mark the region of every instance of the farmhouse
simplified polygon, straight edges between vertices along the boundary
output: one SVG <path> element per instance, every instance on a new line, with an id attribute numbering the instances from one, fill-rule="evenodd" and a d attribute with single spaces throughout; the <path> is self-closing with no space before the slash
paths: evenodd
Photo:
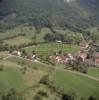
<path id="1" fill-rule="evenodd" d="M 21 56 L 21 52 L 19 51 L 14 51 L 13 50 L 12 55 Z"/>
<path id="2" fill-rule="evenodd" d="M 60 40 L 56 40 L 56 43 L 62 43 L 62 41 Z"/>
<path id="3" fill-rule="evenodd" d="M 27 54 L 26 58 L 31 60 L 36 59 L 36 55 L 31 54 Z"/>
<path id="4" fill-rule="evenodd" d="M 82 59 L 80 60 L 85 61 L 87 57 L 87 52 L 86 52 L 83 50 L 79 51 L 75 56 L 77 58 Z"/>
<path id="5" fill-rule="evenodd" d="M 67 62 L 74 59 L 74 58 L 70 53 L 68 54 L 62 54 L 51 56 L 50 55 L 50 59 L 54 61 L 54 62 L 61 63 L 69 63 Z"/>
<path id="6" fill-rule="evenodd" d="M 97 63 L 99 66 L 99 52 L 96 52 L 94 55 L 94 60 L 97 66 Z"/>
<path id="7" fill-rule="evenodd" d="M 82 41 L 80 44 L 80 47 L 84 49 L 88 48 L 89 46 L 89 45 L 86 41 Z"/>

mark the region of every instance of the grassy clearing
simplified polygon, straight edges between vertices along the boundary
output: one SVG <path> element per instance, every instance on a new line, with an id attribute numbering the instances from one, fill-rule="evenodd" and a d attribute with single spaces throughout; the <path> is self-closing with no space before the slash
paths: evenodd
<path id="1" fill-rule="evenodd" d="M 21 74 L 19 73 L 18 69 L 15 69 L 11 67 L 12 68 L 8 67 L 10 68 L 7 68 L 0 72 L 0 93 L 3 93 L 1 94 L 8 92 L 10 88 L 14 88 L 18 91 L 21 91 L 25 89 L 26 87 L 23 79 L 22 78 Z"/>
<path id="2" fill-rule="evenodd" d="M 13 45 L 17 45 L 18 47 L 18 45 L 26 43 L 26 44 L 31 42 L 33 41 L 29 38 L 22 36 L 18 37 L 12 39 L 4 40 L 4 43 L 12 46 Z"/>
<path id="3" fill-rule="evenodd" d="M 2 51 L 4 52 L 0 52 L 0 60 L 1 60 L 6 57 L 8 56 L 8 52 Z"/>
<path id="4" fill-rule="evenodd" d="M 52 33 L 50 29 L 46 28 L 42 28 L 40 33 L 36 33 L 36 42 L 44 42 L 45 40 L 44 41 L 44 36 L 48 33 Z"/>
<path id="5" fill-rule="evenodd" d="M 0 93 L 3 94 L 7 93 L 8 92 L 10 88 L 15 88 L 18 92 L 22 92 L 23 93 L 26 88 L 27 90 L 27 88 L 37 84 L 44 75 L 48 74 L 49 70 L 50 70 L 49 67 L 48 68 L 45 64 L 39 63 L 37 63 L 26 60 L 19 58 L 14 57 L 10 58 L 6 59 L 8 60 L 4 60 L 0 61 L 0 65 L 4 66 L 3 67 L 3 71 L 0 72 Z M 25 74 L 21 73 L 24 72 L 21 70 L 25 67 L 26 69 Z"/>
<path id="6" fill-rule="evenodd" d="M 99 94 L 98 96 L 99 92 L 99 82 L 89 79 L 88 78 L 73 74 L 67 71 L 56 70 L 54 74 L 50 76 L 50 81 L 51 79 L 54 83 L 54 84 L 59 86 L 63 88 L 67 93 L 73 91 L 76 93 L 77 91 L 77 95 L 80 96 L 84 97 L 85 99 L 86 100 L 87 100 L 88 96 L 92 96 L 90 95 L 97 97 L 99 100 Z"/>
<path id="7" fill-rule="evenodd" d="M 99 78 L 99 68 L 89 68 L 88 73 L 88 74 L 97 78 Z"/>
<path id="8" fill-rule="evenodd" d="M 36 62 L 30 61 L 26 59 L 19 58 L 15 57 L 11 57 L 6 60 L 8 61 L 15 62 L 17 64 L 22 64 L 20 65 L 25 66 L 26 64 L 27 67 L 34 68 L 34 69 L 37 68 L 39 70 L 46 71 L 44 72 L 49 72 L 51 67 L 50 65 L 47 65 L 40 62 Z"/>
<path id="9" fill-rule="evenodd" d="M 73 53 L 77 52 L 80 48 L 79 47 L 75 45 L 71 45 L 71 46 L 66 44 L 54 43 L 47 43 L 39 45 L 36 47 L 32 47 L 26 48 L 24 49 L 28 52 L 32 52 L 33 50 L 36 51 L 37 54 L 41 56 L 51 55 L 55 52 L 58 52 L 60 50 L 65 53 Z"/>
<path id="10" fill-rule="evenodd" d="M 42 28 L 40 33 L 37 33 L 34 27 L 22 25 L 19 26 L 13 29 L 7 30 L 6 31 L 2 33 L 1 31 L 0 36 L 0 38 L 3 38 L 13 36 L 18 34 L 22 34 L 22 33 L 26 34 L 26 37 L 31 38 L 35 36 L 36 36 L 36 39 L 33 40 L 36 42 L 44 42 L 44 39 L 43 39 L 45 35 L 45 34 L 50 33 L 51 33 L 51 30 L 47 28 Z"/>

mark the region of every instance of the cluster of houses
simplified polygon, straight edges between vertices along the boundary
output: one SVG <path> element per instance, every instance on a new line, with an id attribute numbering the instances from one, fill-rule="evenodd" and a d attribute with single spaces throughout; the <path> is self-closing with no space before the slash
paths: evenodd
<path id="1" fill-rule="evenodd" d="M 24 58 L 32 60 L 36 60 L 37 58 L 38 57 L 34 54 L 29 53 L 29 55 L 28 53 L 25 57 L 24 55 Z M 13 55 L 20 57 L 23 57 L 21 52 L 17 50 L 14 51 L 10 54 Z"/>
<path id="2" fill-rule="evenodd" d="M 91 65 L 99 65 L 99 52 L 94 53 L 94 59 L 92 60 L 93 59 L 88 59 L 88 52 L 87 48 L 89 48 L 89 44 L 85 42 L 81 43 L 80 44 L 81 50 L 78 52 L 74 54 L 68 53 L 63 54 L 59 54 L 56 52 L 57 53 L 51 56 L 50 55 L 50 59 L 57 63 L 65 63 L 65 64 L 69 62 L 69 61 L 76 60 L 80 59 L 82 62 L 86 62 Z M 38 59 L 36 55 L 34 54 L 27 54 L 24 58 L 32 60 Z M 17 50 L 18 51 L 14 51 L 10 54 L 22 57 L 22 53 L 21 52 Z"/>
<path id="3" fill-rule="evenodd" d="M 85 61 L 87 57 L 87 53 L 84 51 L 80 51 L 75 54 L 73 56 L 71 53 L 63 54 L 58 54 L 51 56 L 50 55 L 50 59 L 54 61 L 54 62 L 61 63 L 65 63 L 65 64 L 69 62 L 70 61 L 80 59 L 81 61 Z"/>
<path id="4" fill-rule="evenodd" d="M 80 45 L 81 50 L 74 54 L 66 53 L 68 54 L 60 54 L 56 53 L 55 55 L 51 56 L 50 55 L 50 59 L 57 63 L 65 63 L 65 64 L 69 62 L 69 61 L 76 60 L 81 60 L 82 62 L 86 62 L 88 64 L 93 66 L 93 65 L 97 66 L 95 65 L 99 65 L 99 52 L 95 52 L 94 54 L 94 58 L 93 56 L 94 59 L 88 59 L 88 55 L 89 51 L 88 53 L 88 48 L 90 48 L 90 45 L 85 41 L 83 42 L 81 42 Z"/>

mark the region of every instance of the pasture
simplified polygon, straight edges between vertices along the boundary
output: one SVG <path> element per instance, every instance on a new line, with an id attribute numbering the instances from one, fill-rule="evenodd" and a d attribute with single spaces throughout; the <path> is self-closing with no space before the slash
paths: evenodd
<path id="1" fill-rule="evenodd" d="M 1 60 L 0 63 L 0 68 L 3 67 L 3 68 L 4 69 L 0 70 L 0 93 L 3 94 L 7 93 L 9 90 L 9 89 L 13 88 L 17 90 L 16 91 L 19 93 L 22 93 L 28 88 L 34 85 L 38 84 L 38 83 L 42 77 L 48 73 L 50 69 L 48 66 L 47 68 L 45 64 L 33 62 L 19 58 L 13 57 L 11 58 L 9 58 L 5 60 Z"/>
<path id="2" fill-rule="evenodd" d="M 12 46 L 14 45 L 19 46 L 21 44 L 27 44 L 33 41 L 32 40 L 32 39 L 24 36 L 20 36 L 12 39 L 4 40 L 4 43 L 9 45 Z"/>
<path id="3" fill-rule="evenodd" d="M 90 75 L 94 77 L 99 78 L 99 68 L 89 68 L 88 73 Z"/>
<path id="4" fill-rule="evenodd" d="M 79 97 L 76 99 L 79 100 L 80 97 L 84 97 L 84 100 L 87 100 L 88 97 L 92 95 L 93 96 L 97 97 L 99 100 L 99 82 L 97 81 L 92 80 L 86 77 L 81 76 L 71 73 L 67 71 L 59 70 L 58 69 L 50 76 L 50 80 L 53 81 L 56 86 L 59 86 L 64 89 L 66 93 L 70 93 L 72 92 Z"/>
<path id="5" fill-rule="evenodd" d="M 30 52 L 35 51 L 37 55 L 42 56 L 54 55 L 52 54 L 55 52 L 59 52 L 60 50 L 64 53 L 73 53 L 71 54 L 75 53 L 80 50 L 79 46 L 75 45 L 71 45 L 59 43 L 45 43 L 43 44 L 35 46 L 37 47 L 32 47 L 24 48 L 26 51 L 32 53 Z"/>

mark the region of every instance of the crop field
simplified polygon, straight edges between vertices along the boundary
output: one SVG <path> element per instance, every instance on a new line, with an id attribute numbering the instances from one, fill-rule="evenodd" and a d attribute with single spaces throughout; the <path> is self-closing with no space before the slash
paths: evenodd
<path id="1" fill-rule="evenodd" d="M 74 45 L 70 45 L 58 43 L 44 43 L 46 44 L 37 45 L 39 46 L 26 48 L 24 49 L 28 52 L 36 51 L 35 52 L 39 55 L 44 55 L 42 56 L 47 55 L 53 55 L 54 52 L 57 52 L 61 50 L 62 52 L 67 53 L 74 53 L 80 50 L 79 46 Z"/>

